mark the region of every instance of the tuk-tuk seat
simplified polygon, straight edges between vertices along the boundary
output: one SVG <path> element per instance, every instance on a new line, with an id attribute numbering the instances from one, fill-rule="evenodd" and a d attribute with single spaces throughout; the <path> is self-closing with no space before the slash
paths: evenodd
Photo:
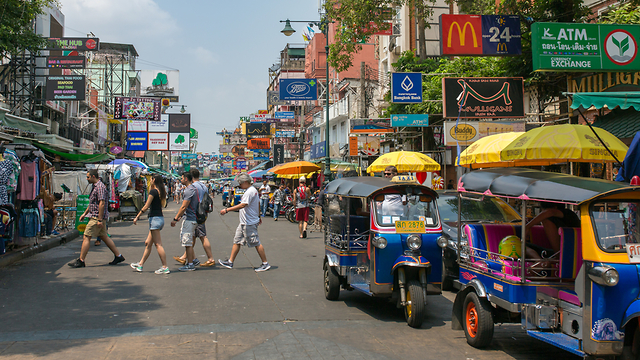
<path id="1" fill-rule="evenodd" d="M 349 234 L 351 235 L 362 234 L 370 230 L 369 217 L 363 216 L 349 215 Z M 345 235 L 346 233 L 347 222 L 346 215 L 330 215 L 330 224 L 331 233 Z"/>
<path id="2" fill-rule="evenodd" d="M 582 254 L 582 249 L 581 232 L 580 228 L 571 228 L 563 227 L 558 229 L 560 237 L 560 257 L 559 261 L 560 267 L 560 278 L 565 279 L 575 279 L 583 263 Z"/>
<path id="3" fill-rule="evenodd" d="M 582 305 L 575 291 L 568 289 L 563 289 L 558 291 L 558 299 L 561 300 L 565 301 L 577 306 L 582 306 Z"/>
<path id="4" fill-rule="evenodd" d="M 499 242 L 505 237 L 511 235 L 521 236 L 521 226 L 508 224 L 467 224 L 464 230 L 469 240 L 469 245 L 473 248 L 490 252 L 495 254 L 499 253 Z M 550 245 L 542 226 L 534 226 L 532 229 L 532 243 L 549 249 Z M 486 260 L 486 253 L 476 253 L 477 256 Z"/>

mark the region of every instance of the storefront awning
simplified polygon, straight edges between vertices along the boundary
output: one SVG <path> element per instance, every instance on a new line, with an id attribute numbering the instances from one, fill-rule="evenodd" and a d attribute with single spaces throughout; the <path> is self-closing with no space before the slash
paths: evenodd
<path id="1" fill-rule="evenodd" d="M 86 163 L 96 163 L 101 162 L 107 160 L 111 160 L 115 158 L 114 156 L 107 154 L 103 153 L 97 154 L 73 154 L 66 152 L 57 151 L 50 147 L 39 143 L 34 143 L 34 145 L 48 152 L 59 156 L 64 159 L 71 161 Z"/>
<path id="2" fill-rule="evenodd" d="M 580 107 L 587 109 L 593 106 L 599 109 L 607 106 L 610 110 L 619 107 L 624 110 L 633 107 L 635 110 L 640 111 L 640 93 L 628 92 L 588 92 L 586 93 L 567 93 L 567 95 L 571 95 L 572 99 L 571 109 L 576 109 Z"/>
<path id="3" fill-rule="evenodd" d="M 0 115 L 2 122 L 2 126 L 10 128 L 18 129 L 25 132 L 29 132 L 39 134 L 45 134 L 50 125 L 27 119 L 6 113 L 4 116 Z"/>
<path id="4" fill-rule="evenodd" d="M 619 109 L 615 109 L 606 115 L 598 117 L 593 123 L 592 126 L 603 129 L 620 139 L 633 138 L 638 131 L 640 131 L 640 112 L 630 109 L 623 110 Z"/>

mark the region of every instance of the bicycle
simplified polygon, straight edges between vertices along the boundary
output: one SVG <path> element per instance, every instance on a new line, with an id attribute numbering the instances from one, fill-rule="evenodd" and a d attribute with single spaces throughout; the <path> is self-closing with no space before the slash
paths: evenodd
<path id="1" fill-rule="evenodd" d="M 75 229 L 75 224 L 77 207 L 69 207 L 63 206 L 61 207 L 56 207 L 58 214 L 56 218 L 56 222 L 53 228 L 56 231 L 67 231 Z"/>

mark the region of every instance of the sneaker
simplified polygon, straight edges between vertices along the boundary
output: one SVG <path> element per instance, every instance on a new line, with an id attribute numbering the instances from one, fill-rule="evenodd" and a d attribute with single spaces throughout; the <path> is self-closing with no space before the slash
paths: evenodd
<path id="1" fill-rule="evenodd" d="M 52 237 L 48 235 L 47 235 L 43 235 L 39 237 L 42 239 L 48 239 Z"/>
<path id="2" fill-rule="evenodd" d="M 178 269 L 180 271 L 186 272 L 187 271 L 195 271 L 196 269 L 194 265 L 193 264 L 191 265 L 188 264 L 183 266 Z"/>
<path id="3" fill-rule="evenodd" d="M 174 256 L 173 259 L 175 260 L 179 263 L 183 265 L 187 264 L 186 263 L 186 260 L 183 259 L 178 256 Z"/>
<path id="4" fill-rule="evenodd" d="M 274 221 L 278 221 L 278 218 L 274 218 Z"/>
<path id="5" fill-rule="evenodd" d="M 54 230 L 52 232 L 53 235 L 60 235 L 60 233 L 58 231 Z"/>
<path id="6" fill-rule="evenodd" d="M 139 272 L 142 272 L 143 270 L 143 266 L 142 266 L 138 263 L 131 263 L 130 266 L 135 270 Z"/>
<path id="7" fill-rule="evenodd" d="M 111 265 L 116 265 L 120 263 L 125 261 L 125 257 L 124 259 L 123 255 L 119 255 L 121 256 L 116 256 L 113 261 L 108 264 Z"/>
<path id="8" fill-rule="evenodd" d="M 73 268 L 81 268 L 85 267 L 85 262 L 81 260 L 79 258 L 69 263 L 68 262 L 68 266 L 72 267 Z"/>
<path id="9" fill-rule="evenodd" d="M 255 272 L 260 272 L 269 270 L 271 266 L 267 263 L 268 264 L 261 264 L 261 266 L 257 268 L 254 269 Z"/>
<path id="10" fill-rule="evenodd" d="M 155 271 L 155 274 L 169 274 L 170 272 L 169 268 L 165 267 L 161 267 L 161 268 Z"/>
<path id="11" fill-rule="evenodd" d="M 233 263 L 228 260 L 224 260 L 224 261 L 219 259 L 217 263 L 226 268 L 231 269 L 233 268 Z"/>
<path id="12" fill-rule="evenodd" d="M 193 265 L 195 266 L 199 266 L 201 263 L 199 259 L 197 258 L 196 257 L 193 261 Z"/>

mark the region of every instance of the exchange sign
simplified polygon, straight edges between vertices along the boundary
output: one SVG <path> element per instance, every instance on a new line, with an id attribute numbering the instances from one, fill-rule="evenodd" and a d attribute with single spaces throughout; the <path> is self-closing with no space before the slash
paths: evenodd
<path id="1" fill-rule="evenodd" d="M 636 56 L 638 52 L 638 39 L 640 39 L 640 25 L 596 24 L 550 23 L 533 23 L 532 28 L 533 69 L 548 71 L 578 71 L 589 72 L 601 70 L 608 71 L 625 71 L 640 70 L 640 59 Z"/>

